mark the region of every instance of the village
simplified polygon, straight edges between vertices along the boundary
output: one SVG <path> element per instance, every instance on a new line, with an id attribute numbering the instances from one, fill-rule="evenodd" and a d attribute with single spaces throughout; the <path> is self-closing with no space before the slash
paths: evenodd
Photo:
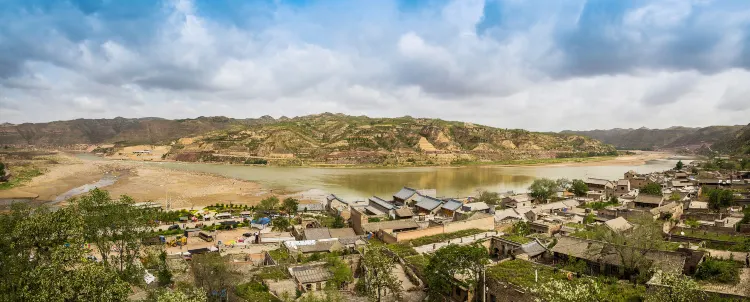
<path id="1" fill-rule="evenodd" d="M 164 251 L 172 280 L 191 281 L 191 261 L 207 255 L 218 256 L 234 274 L 215 295 L 219 301 L 238 296 L 248 301 L 337 300 L 420 301 L 438 296 L 451 301 L 533 301 L 539 298 L 556 302 L 555 295 L 562 295 L 559 287 L 581 286 L 596 296 L 617 293 L 625 302 L 628 297 L 642 297 L 676 287 L 683 278 L 695 284 L 694 291 L 720 301 L 744 300 L 750 297 L 750 172 L 707 168 L 711 163 L 699 162 L 684 164 L 680 161 L 673 170 L 647 174 L 625 171 L 621 179 L 536 180 L 525 194 L 481 192 L 475 196 L 445 197 L 434 189 L 404 187 L 390 196 L 374 196 L 357 200 L 345 200 L 332 193 L 321 200 L 303 203 L 291 197 L 265 199 L 257 206 L 217 204 L 199 209 L 163 209 L 156 203 L 135 203 L 134 207 L 157 209 L 166 217 L 143 243 Z M 462 250 L 478 250 L 486 256 L 475 259 L 474 266 L 441 255 Z M 148 284 L 169 284 L 158 280 L 158 272 L 149 270 L 144 278 Z M 380 280 L 377 272 L 393 276 L 392 280 Z"/>

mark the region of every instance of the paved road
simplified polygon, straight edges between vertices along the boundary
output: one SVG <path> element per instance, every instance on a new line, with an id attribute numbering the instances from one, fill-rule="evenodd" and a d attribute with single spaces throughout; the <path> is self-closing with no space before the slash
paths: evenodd
<path id="1" fill-rule="evenodd" d="M 483 239 L 493 236 L 499 236 L 505 233 L 495 231 L 491 231 L 483 233 L 450 240 L 438 243 L 425 245 L 414 248 L 419 253 L 423 254 L 427 253 L 431 253 L 440 248 L 447 245 L 452 244 L 465 245 L 470 244 Z"/>

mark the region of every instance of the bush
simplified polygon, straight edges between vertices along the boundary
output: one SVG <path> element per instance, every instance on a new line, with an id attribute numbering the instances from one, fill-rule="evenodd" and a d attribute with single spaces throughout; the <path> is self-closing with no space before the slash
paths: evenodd
<path id="1" fill-rule="evenodd" d="M 237 285 L 235 289 L 235 293 L 240 297 L 246 299 L 244 300 L 252 302 L 259 301 L 281 301 L 268 292 L 268 288 L 264 285 L 258 282 L 250 282 Z"/>
<path id="2" fill-rule="evenodd" d="M 707 258 L 704 262 L 699 265 L 696 273 L 695 278 L 699 280 L 729 284 L 734 284 L 738 283 L 740 279 L 739 274 L 739 264 L 731 260 L 723 260 L 711 258 Z"/>

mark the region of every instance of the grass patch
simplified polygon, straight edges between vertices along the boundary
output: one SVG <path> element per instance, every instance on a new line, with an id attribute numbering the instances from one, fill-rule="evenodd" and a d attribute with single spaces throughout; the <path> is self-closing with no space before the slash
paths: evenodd
<path id="1" fill-rule="evenodd" d="M 235 289 L 235 293 L 240 297 L 244 299 L 249 302 L 264 302 L 269 301 L 280 302 L 280 300 L 271 294 L 266 286 L 258 282 L 250 282 L 237 285 Z"/>
<path id="2" fill-rule="evenodd" d="M 288 272 L 284 266 L 268 266 L 259 269 L 256 273 L 255 276 L 256 279 L 261 280 L 272 279 L 277 280 L 290 278 Z"/>
<path id="3" fill-rule="evenodd" d="M 726 260 L 710 258 L 707 258 L 704 262 L 699 265 L 694 277 L 698 280 L 715 283 L 734 284 L 738 283 L 740 279 L 739 269 L 740 265 L 732 260 Z"/>
<path id="4" fill-rule="evenodd" d="M 564 224 L 565 226 L 580 230 L 583 229 L 585 229 L 585 225 L 577 223 L 571 222 L 569 222 Z"/>
<path id="5" fill-rule="evenodd" d="M 682 229 L 685 234 L 683 235 L 678 233 L 677 235 L 702 239 L 707 239 L 724 241 L 741 243 L 745 240 L 746 236 L 735 236 L 727 234 L 714 233 L 700 230 Z"/>
<path id="6" fill-rule="evenodd" d="M 372 239 L 368 242 L 373 246 L 383 246 L 399 256 L 399 257 L 404 258 L 409 256 L 418 255 L 418 253 L 415 249 L 408 245 L 404 243 L 396 243 L 386 244 L 379 240 L 375 239 Z"/>
<path id="7" fill-rule="evenodd" d="M 469 230 L 464 230 L 450 233 L 446 233 L 423 237 L 415 239 L 408 241 L 414 246 L 419 246 L 431 244 L 445 241 L 458 238 L 469 236 L 485 232 L 484 230 L 476 229 L 467 229 Z"/>
<path id="8" fill-rule="evenodd" d="M 276 263 L 281 264 L 291 264 L 295 263 L 295 261 L 289 253 L 287 249 L 285 248 L 279 248 L 279 249 L 268 251 L 269 254 Z"/>
<path id="9" fill-rule="evenodd" d="M 587 203 L 582 206 L 584 208 L 590 208 L 596 210 L 601 210 L 606 208 L 606 207 L 619 205 L 619 202 L 589 202 L 591 203 Z"/>
<path id="10" fill-rule="evenodd" d="M 502 281 L 516 285 L 525 289 L 529 289 L 542 283 L 554 280 L 565 280 L 566 278 L 565 274 L 548 267 L 534 264 L 530 262 L 522 260 L 509 260 L 488 268 L 486 272 L 487 278 L 494 278 L 497 280 Z M 538 270 L 539 283 L 535 282 L 535 270 Z"/>
<path id="11" fill-rule="evenodd" d="M 514 234 L 507 234 L 500 237 L 500 238 L 511 241 L 517 243 L 521 244 L 525 244 L 530 242 L 533 240 L 532 239 L 522 236 Z"/>
<path id="12" fill-rule="evenodd" d="M 406 263 L 413 265 L 415 269 L 417 274 L 420 276 L 424 276 L 425 269 L 429 262 L 429 256 L 418 254 L 420 255 L 414 255 L 405 257 L 404 259 Z"/>
<path id="13" fill-rule="evenodd" d="M 4 190 L 9 189 L 20 186 L 29 181 L 34 177 L 44 174 L 42 170 L 32 166 L 11 166 L 8 172 L 12 174 L 12 175 L 9 181 L 0 183 L 0 190 Z"/>

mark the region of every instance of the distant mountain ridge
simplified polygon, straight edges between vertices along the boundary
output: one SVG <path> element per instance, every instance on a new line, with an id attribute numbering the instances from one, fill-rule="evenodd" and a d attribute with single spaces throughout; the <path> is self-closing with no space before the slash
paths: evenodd
<path id="1" fill-rule="evenodd" d="M 444 121 L 437 119 L 404 117 L 394 118 L 376 118 L 326 113 L 291 118 L 265 116 L 255 119 L 235 119 L 224 117 L 201 117 L 193 119 L 173 120 L 146 118 L 83 119 L 45 123 L 0 126 L 0 144 L 47 146 L 92 145 L 101 146 L 95 152 L 116 156 L 128 156 L 136 151 L 124 147 L 140 145 L 159 145 L 159 159 L 171 159 L 182 161 L 258 162 L 263 159 L 285 160 L 293 163 L 358 164 L 447 163 L 459 161 L 502 161 L 506 160 L 611 155 L 616 153 L 613 147 L 582 135 L 532 132 L 519 129 L 502 129 L 465 122 Z"/>
<path id="2" fill-rule="evenodd" d="M 560 133 L 582 135 L 590 137 L 612 145 L 619 149 L 658 150 L 668 150 L 672 151 L 689 150 L 693 151 L 705 147 L 710 147 L 715 144 L 728 140 L 744 127 L 741 125 L 733 126 L 711 126 L 699 128 L 682 127 L 678 126 L 662 129 L 651 129 L 643 127 L 636 129 L 626 129 L 618 128 L 606 130 L 570 131 L 569 129 Z"/>

